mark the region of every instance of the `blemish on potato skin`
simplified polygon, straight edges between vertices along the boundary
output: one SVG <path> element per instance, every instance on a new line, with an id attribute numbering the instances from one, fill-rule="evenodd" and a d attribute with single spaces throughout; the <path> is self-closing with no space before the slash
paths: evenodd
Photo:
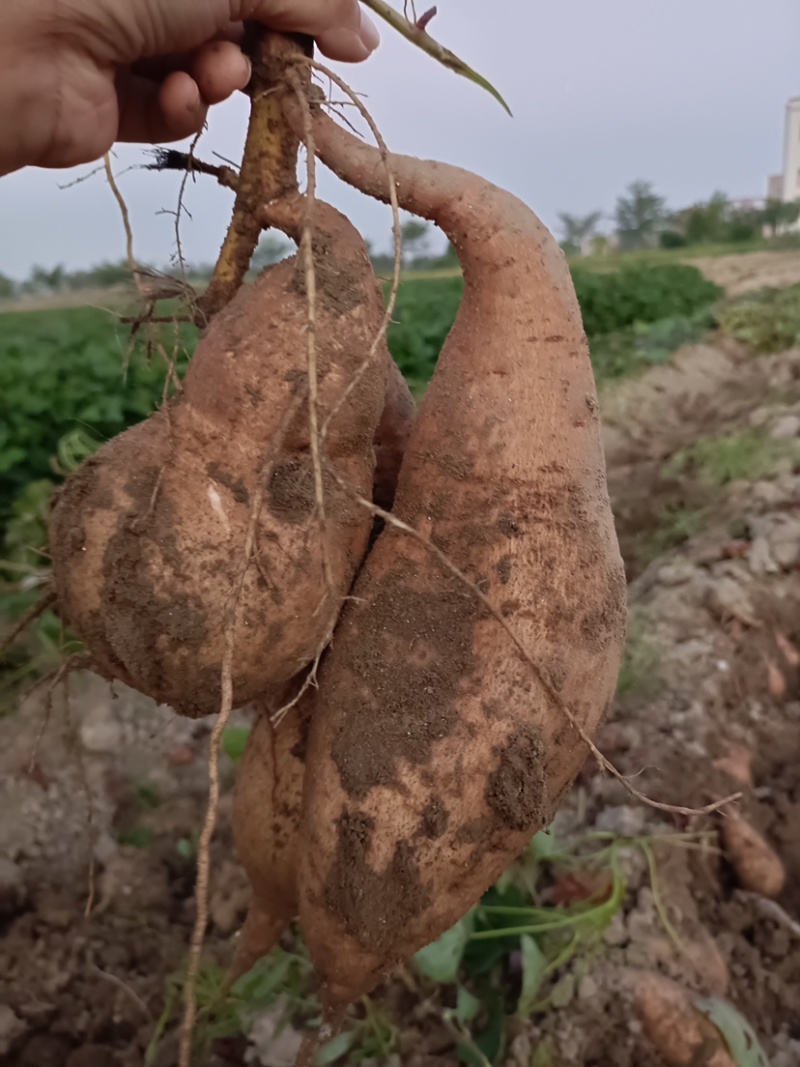
<path id="1" fill-rule="evenodd" d="M 362 640 L 347 640 L 343 633 L 338 642 L 343 651 L 336 702 L 348 708 L 330 748 L 344 791 L 354 800 L 363 799 L 373 787 L 394 783 L 398 766 L 403 761 L 420 768 L 430 761 L 435 744 L 449 735 L 459 722 L 458 690 L 476 669 L 472 641 L 480 606 L 474 597 L 466 596 L 458 580 L 447 575 L 444 587 L 432 592 L 415 588 L 414 571 L 407 567 L 388 575 L 378 589 L 362 588 L 359 595 L 371 600 L 372 626 Z M 372 725 L 379 708 L 384 728 L 377 737 Z M 424 650 L 424 655 L 414 655 L 414 649 Z"/>
<path id="2" fill-rule="evenodd" d="M 488 777 L 485 794 L 486 803 L 501 825 L 515 831 L 523 831 L 542 822 L 545 807 L 546 791 L 544 772 L 544 750 L 537 730 L 531 724 L 517 728 L 506 744 L 492 749 L 493 754 L 497 759 L 497 766 Z"/>
<path id="3" fill-rule="evenodd" d="M 324 885 L 324 896 L 327 907 L 338 916 L 347 932 L 373 953 L 391 951 L 396 941 L 396 931 L 408 925 L 431 905 L 430 893 L 422 883 L 413 845 L 405 840 L 397 841 L 392 859 L 385 871 L 379 872 L 370 865 L 369 856 L 375 824 L 372 818 L 359 810 L 343 809 L 336 823 L 337 845 L 333 861 Z"/>
<path id="4" fill-rule="evenodd" d="M 449 823 L 449 812 L 440 797 L 434 796 L 429 801 L 422 813 L 418 833 L 427 839 L 436 840 L 442 837 L 446 831 Z"/>

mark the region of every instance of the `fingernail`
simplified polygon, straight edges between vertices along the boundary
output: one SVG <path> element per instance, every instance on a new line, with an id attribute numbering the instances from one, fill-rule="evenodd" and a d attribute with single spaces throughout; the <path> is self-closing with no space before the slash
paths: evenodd
<path id="1" fill-rule="evenodd" d="M 360 36 L 361 40 L 370 53 L 374 52 L 378 47 L 380 43 L 380 35 L 377 26 L 369 16 L 362 10 L 361 17 L 361 21 Z"/>

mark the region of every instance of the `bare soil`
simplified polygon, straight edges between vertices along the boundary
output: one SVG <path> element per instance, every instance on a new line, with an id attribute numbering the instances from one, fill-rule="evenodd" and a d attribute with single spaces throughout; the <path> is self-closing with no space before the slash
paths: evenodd
<path id="1" fill-rule="evenodd" d="M 629 662 L 622 691 L 599 739 L 604 752 L 648 794 L 673 804 L 701 806 L 738 788 L 730 768 L 750 761 L 753 784 L 745 789 L 740 809 L 776 850 L 788 873 L 776 907 L 741 888 L 735 871 L 718 849 L 699 851 L 658 845 L 658 895 L 684 948 L 665 933 L 647 864 L 633 851 L 626 862 L 627 895 L 599 950 L 564 969 L 549 1010 L 511 1024 L 504 1062 L 511 1067 L 668 1067 L 644 1035 L 621 978 L 627 968 L 657 969 L 704 995 L 725 995 L 749 1019 L 775 1067 L 800 1065 L 800 570 L 800 473 L 786 455 L 768 476 L 712 489 L 698 477 L 664 475 L 669 456 L 698 437 L 757 425 L 768 439 L 800 440 L 800 351 L 755 360 L 739 349 L 699 347 L 602 396 L 611 492 L 630 579 Z M 204 813 L 209 723 L 178 718 L 126 689 L 113 693 L 99 678 L 84 674 L 71 677 L 68 704 L 60 687 L 38 748 L 46 709 L 43 692 L 0 720 L 0 1062 L 13 1067 L 133 1067 L 141 1065 L 168 996 L 169 981 L 184 966 L 193 917 L 194 842 Z M 621 785 L 588 762 L 557 818 L 557 833 L 600 830 L 627 836 L 718 829 L 719 816 L 691 819 L 663 813 L 635 802 Z M 456 1064 L 453 1036 L 441 1019 L 447 991 L 414 992 L 398 981 L 379 992 L 378 1001 L 401 1032 L 397 1053 L 371 1062 L 415 1067 Z M 214 847 L 209 956 L 226 965 L 249 901 L 245 878 L 234 860 L 229 821 L 233 766 L 224 760 L 220 827 Z M 252 1045 L 242 1036 L 217 1041 L 208 1064 L 288 1066 L 297 1047 L 286 1036 Z M 703 506 L 703 522 L 682 543 L 652 556 L 667 511 Z M 168 1034 L 155 1053 L 153 1067 L 174 1067 L 176 1049 Z"/>

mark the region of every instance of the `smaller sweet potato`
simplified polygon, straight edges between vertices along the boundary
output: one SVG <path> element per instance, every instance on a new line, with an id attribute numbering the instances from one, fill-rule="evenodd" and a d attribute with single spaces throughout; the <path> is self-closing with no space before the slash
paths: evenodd
<path id="1" fill-rule="evenodd" d="M 669 1067 L 737 1067 L 727 1050 L 722 1035 L 709 1019 L 694 1007 L 690 995 L 679 984 L 657 973 L 631 970 L 624 973 L 623 982 L 633 994 L 635 1009 L 641 1020 L 644 1034 Z"/>
<path id="2" fill-rule="evenodd" d="M 237 774 L 233 811 L 233 832 L 236 852 L 251 884 L 253 896 L 241 935 L 233 970 L 236 977 L 246 973 L 257 961 L 270 952 L 297 913 L 297 865 L 298 833 L 305 766 L 305 746 L 311 700 L 302 701 L 288 712 L 275 726 L 270 718 L 282 705 L 276 700 L 261 701 Z M 284 696 L 284 703 L 292 698 L 289 690 Z"/>
<path id="3" fill-rule="evenodd" d="M 374 442 L 376 461 L 373 496 L 373 502 L 384 511 L 391 511 L 402 461 L 417 415 L 417 407 L 406 381 L 394 360 L 390 358 L 385 405 L 376 433 Z"/>
<path id="4" fill-rule="evenodd" d="M 721 820 L 720 835 L 725 853 L 735 872 L 741 886 L 745 889 L 771 898 L 779 896 L 785 886 L 786 872 L 780 857 L 762 835 L 742 816 L 737 811 L 727 810 Z"/>
<path id="5" fill-rule="evenodd" d="M 50 517 L 50 544 L 60 613 L 83 638 L 98 674 L 121 681 L 193 718 L 218 711 L 221 698 L 221 668 L 231 614 L 231 594 L 238 586 L 255 502 L 261 499 L 252 557 L 239 598 L 232 670 L 233 704 L 238 708 L 287 683 L 314 658 L 333 624 L 369 544 L 372 516 L 340 488 L 340 481 L 368 498 L 372 492 L 375 462 L 374 438 L 384 406 L 389 359 L 385 346 L 363 367 L 384 316 L 384 302 L 361 236 L 344 216 L 319 201 L 315 210 L 314 250 L 317 278 L 316 352 L 319 423 L 328 419 L 325 535 L 330 583 L 325 580 L 309 429 L 307 353 L 307 302 L 304 257 L 299 255 L 267 269 L 215 316 L 192 357 L 181 393 L 151 417 L 105 444 L 61 489 Z M 295 236 L 306 215 L 302 198 L 269 205 L 270 221 Z"/>

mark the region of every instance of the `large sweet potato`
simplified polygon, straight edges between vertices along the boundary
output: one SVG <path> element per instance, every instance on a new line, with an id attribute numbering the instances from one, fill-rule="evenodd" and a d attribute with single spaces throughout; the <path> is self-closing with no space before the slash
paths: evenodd
<path id="1" fill-rule="evenodd" d="M 370 515 L 339 488 L 330 470 L 365 496 L 371 495 L 375 462 L 373 440 L 384 406 L 389 354 L 382 346 L 334 419 L 326 442 L 330 469 L 325 479 L 326 537 L 332 589 L 328 596 L 323 575 L 322 543 L 317 520 L 307 404 L 306 334 L 307 304 L 302 255 L 268 269 L 215 317 L 191 360 L 182 393 L 154 415 L 103 446 L 62 488 L 51 517 L 51 550 L 60 611 L 86 642 L 97 670 L 108 678 L 117 678 L 187 715 L 205 715 L 218 709 L 225 632 L 256 493 L 264 489 L 253 554 L 241 596 L 232 673 L 234 706 L 241 706 L 289 680 L 312 659 L 330 629 L 365 553 L 372 525 Z M 315 215 L 316 309 L 320 424 L 327 417 L 367 355 L 384 313 L 383 299 L 360 235 L 341 214 L 318 202 Z M 300 198 L 280 207 L 281 225 L 297 232 L 304 213 Z"/>
<path id="2" fill-rule="evenodd" d="M 244 973 L 272 949 L 298 912 L 297 867 L 305 758 L 308 731 L 319 691 L 311 685 L 299 701 L 274 725 L 271 718 L 283 707 L 290 706 L 307 679 L 305 673 L 279 694 L 259 701 L 259 710 L 237 773 L 233 815 L 234 838 L 239 859 L 246 871 L 254 893 L 240 937 L 234 968 L 235 977 Z M 377 459 L 373 497 L 382 508 L 390 509 L 395 493 L 398 473 L 416 413 L 416 405 L 396 364 L 391 360 L 385 403 L 375 442 Z"/>
<path id="3" fill-rule="evenodd" d="M 420 410 L 401 471 L 393 513 L 449 558 L 492 605 L 537 665 L 531 664 L 483 601 L 423 544 L 392 526 L 380 535 L 356 583 L 325 664 L 309 742 L 299 877 L 301 922 L 331 1008 L 354 1000 L 391 968 L 454 924 L 550 818 L 587 755 L 586 747 L 569 721 L 565 709 L 591 734 L 613 697 L 624 641 L 626 584 L 607 492 L 594 380 L 575 293 L 564 257 L 552 236 L 523 202 L 473 175 L 441 164 L 391 156 L 401 206 L 438 223 L 457 248 L 465 278 L 465 297 Z M 313 122 L 318 155 L 341 177 L 372 196 L 385 197 L 386 179 L 381 156 L 319 114 Z"/>

